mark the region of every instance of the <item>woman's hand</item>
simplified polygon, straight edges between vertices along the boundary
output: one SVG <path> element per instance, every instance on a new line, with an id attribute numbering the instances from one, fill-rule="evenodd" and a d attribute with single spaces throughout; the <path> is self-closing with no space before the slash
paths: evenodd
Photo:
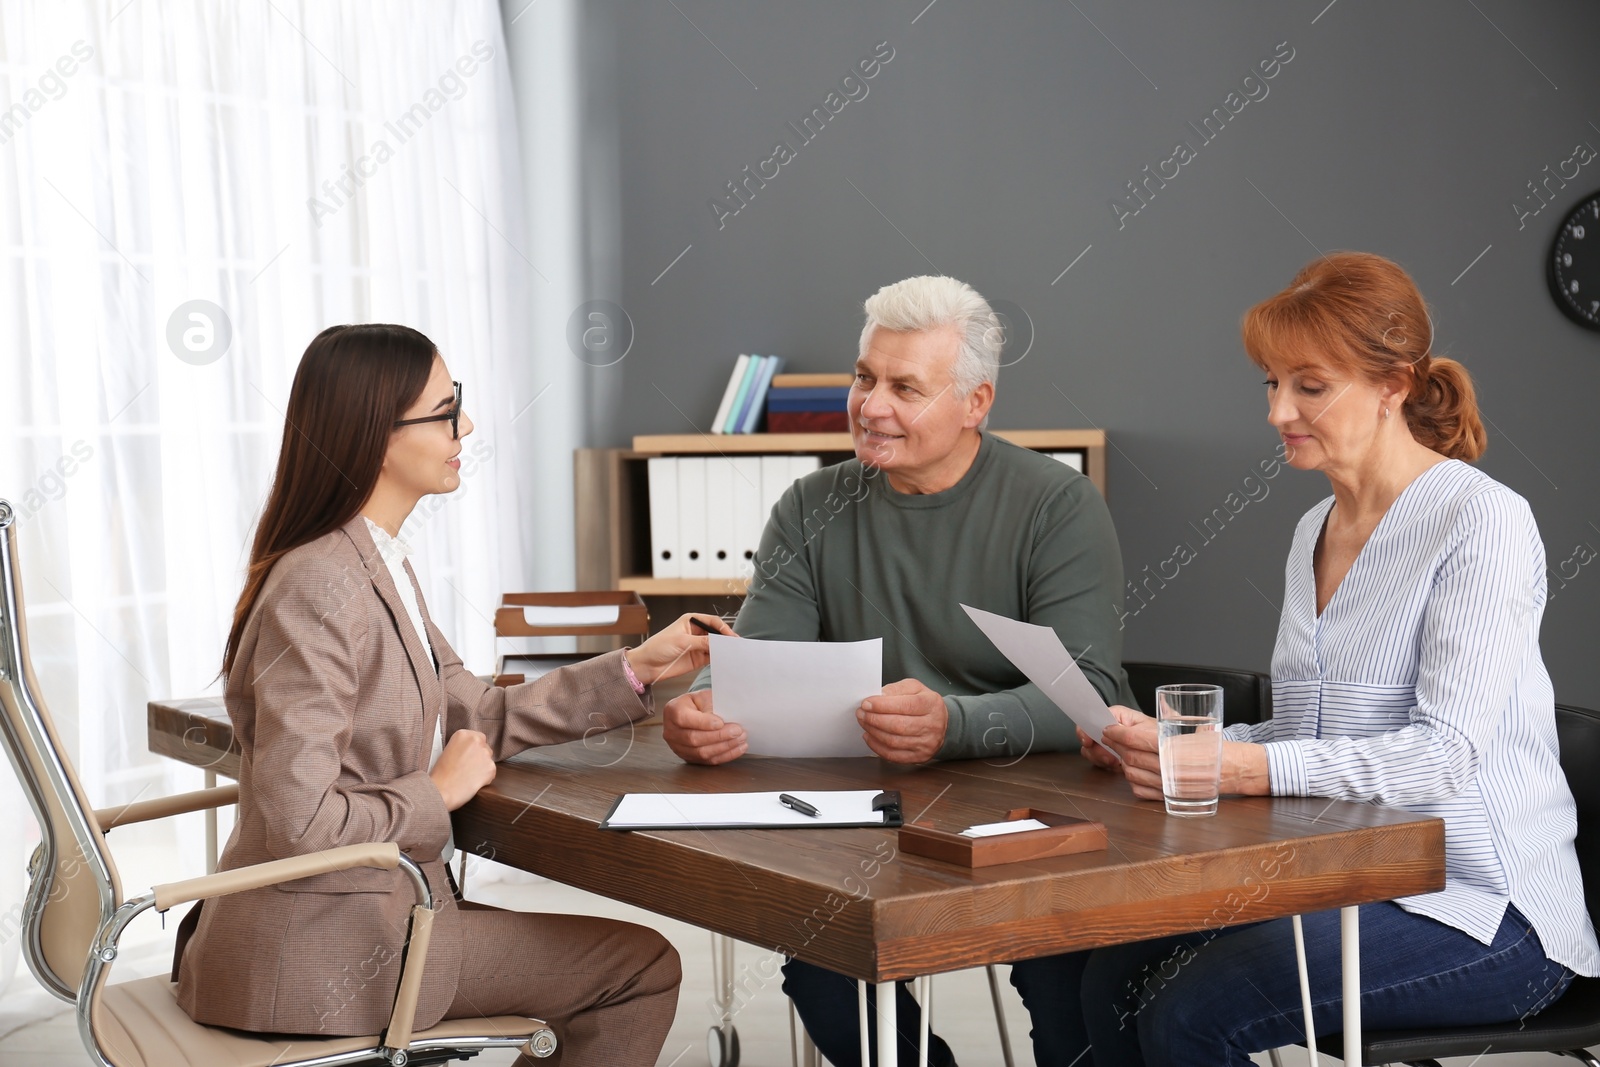
<path id="1" fill-rule="evenodd" d="M 1157 720 L 1152 717 L 1122 706 L 1113 706 L 1110 710 L 1118 721 L 1103 730 L 1104 748 L 1078 732 L 1084 744 L 1084 755 L 1099 766 L 1115 769 L 1105 748 L 1110 748 L 1122 757 L 1122 770 L 1138 798 L 1157 800 L 1163 799 Z M 1266 750 L 1259 744 L 1224 740 L 1222 744 L 1219 793 L 1226 795 L 1270 795 L 1270 786 Z"/>
<path id="2" fill-rule="evenodd" d="M 1117 721 L 1105 728 L 1102 734 L 1102 743 L 1121 757 L 1123 773 L 1137 798 L 1162 800 L 1163 795 L 1158 746 L 1158 726 L 1154 718 L 1136 710 L 1118 705 L 1109 709 Z"/>
<path id="3" fill-rule="evenodd" d="M 1271 794 L 1269 768 L 1265 749 L 1261 744 L 1223 740 L 1222 751 L 1220 794 L 1229 794 L 1262 796 Z"/>
<path id="4" fill-rule="evenodd" d="M 709 661 L 708 635 L 691 620 L 696 620 L 716 633 L 727 636 L 737 636 L 731 628 L 717 616 L 706 614 L 686 614 L 635 648 L 624 653 L 638 681 L 646 685 L 703 668 Z"/>
<path id="5" fill-rule="evenodd" d="M 492 751 L 484 734 L 476 730 L 462 729 L 452 734 L 430 773 L 430 778 L 440 793 L 449 811 L 454 811 L 474 797 L 479 790 L 494 780 L 497 770 Z"/>

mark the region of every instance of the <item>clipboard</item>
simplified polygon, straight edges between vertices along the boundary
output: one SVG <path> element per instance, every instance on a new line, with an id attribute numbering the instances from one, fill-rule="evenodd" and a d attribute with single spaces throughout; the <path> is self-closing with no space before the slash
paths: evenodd
<path id="1" fill-rule="evenodd" d="M 598 827 L 620 831 L 680 829 L 808 829 L 860 827 L 899 828 L 903 823 L 901 795 L 897 790 L 790 790 L 786 792 L 815 806 L 821 814 L 817 817 L 805 815 L 779 803 L 780 792 L 714 793 L 634 793 L 619 795 Z"/>

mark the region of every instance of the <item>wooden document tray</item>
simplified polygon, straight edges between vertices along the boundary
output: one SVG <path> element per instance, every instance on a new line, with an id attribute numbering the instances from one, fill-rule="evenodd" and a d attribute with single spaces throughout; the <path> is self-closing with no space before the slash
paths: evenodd
<path id="1" fill-rule="evenodd" d="M 505 593 L 494 619 L 496 637 L 530 637 L 608 635 L 647 635 L 649 631 L 649 617 L 647 608 L 637 593 L 625 591 L 588 591 L 548 593 Z M 521 608 L 537 606 L 559 608 L 593 607 L 614 604 L 618 610 L 617 622 L 601 625 L 573 625 L 529 626 Z"/>
<path id="2" fill-rule="evenodd" d="M 906 824 L 899 832 L 899 847 L 902 852 L 923 856 L 965 867 L 974 868 L 1107 849 L 1107 833 L 1103 824 L 1035 808 L 1019 808 L 1008 811 L 1003 822 L 1031 818 L 1046 824 L 1047 828 L 986 837 L 969 837 L 957 832 L 938 829 L 927 823 Z"/>

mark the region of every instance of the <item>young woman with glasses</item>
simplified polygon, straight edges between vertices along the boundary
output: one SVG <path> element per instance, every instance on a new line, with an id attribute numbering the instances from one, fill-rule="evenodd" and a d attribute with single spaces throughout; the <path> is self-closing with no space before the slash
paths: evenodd
<path id="1" fill-rule="evenodd" d="M 228 869 L 347 844 L 393 841 L 425 868 L 439 906 L 415 1021 L 419 1029 L 456 1017 L 527 1013 L 556 1025 L 565 1064 L 654 1065 L 675 1010 L 680 970 L 676 951 L 655 931 L 607 919 L 507 912 L 455 902 L 445 874 L 451 814 L 495 778 L 495 762 L 531 746 L 571 741 L 596 727 L 620 727 L 651 713 L 650 683 L 704 667 L 708 641 L 683 617 L 639 647 L 604 654 L 512 688 L 493 688 L 466 670 L 430 617 L 397 534 L 419 500 L 460 486 L 459 454 L 474 425 L 462 408 L 462 391 L 432 343 L 418 331 L 390 324 L 327 328 L 307 348 L 292 385 L 277 472 L 257 530 L 224 659 L 225 699 L 242 755 L 237 823 L 219 865 Z M 180 1002 L 197 1021 L 251 1031 L 332 1035 L 379 1033 L 392 1005 L 413 893 L 402 872 L 362 868 L 209 900 L 177 950 Z M 716 616 L 700 617 L 717 632 L 732 633 Z"/>

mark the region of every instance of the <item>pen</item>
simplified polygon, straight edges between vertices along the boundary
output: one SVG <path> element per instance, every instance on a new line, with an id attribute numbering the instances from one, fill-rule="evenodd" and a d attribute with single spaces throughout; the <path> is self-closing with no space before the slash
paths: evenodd
<path id="1" fill-rule="evenodd" d="M 720 631 L 715 630 L 697 616 L 691 616 L 690 619 L 691 624 L 708 634 L 720 634 Z"/>
<path id="2" fill-rule="evenodd" d="M 786 793 L 781 793 L 778 798 L 779 802 L 785 806 L 802 814 L 815 818 L 821 817 L 818 809 L 809 803 Z"/>

